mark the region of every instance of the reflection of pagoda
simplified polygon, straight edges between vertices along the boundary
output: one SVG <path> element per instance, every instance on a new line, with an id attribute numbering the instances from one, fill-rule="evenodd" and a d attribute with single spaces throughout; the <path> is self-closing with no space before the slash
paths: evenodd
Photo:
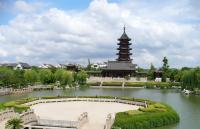
<path id="1" fill-rule="evenodd" d="M 118 77 L 131 76 L 135 75 L 135 67 L 136 65 L 132 63 L 132 58 L 131 60 L 130 55 L 132 55 L 132 53 L 130 53 L 130 50 L 132 50 L 132 48 L 130 48 L 131 43 L 128 42 L 132 40 L 127 36 L 127 35 L 125 31 L 125 27 L 124 26 L 124 31 L 121 37 L 118 39 L 119 43 L 118 42 L 119 48 L 117 48 L 118 52 L 118 54 L 117 52 L 118 58 L 117 57 L 116 61 L 108 61 L 107 67 L 102 70 L 102 74 L 105 78 L 105 76 L 112 77 Z"/>

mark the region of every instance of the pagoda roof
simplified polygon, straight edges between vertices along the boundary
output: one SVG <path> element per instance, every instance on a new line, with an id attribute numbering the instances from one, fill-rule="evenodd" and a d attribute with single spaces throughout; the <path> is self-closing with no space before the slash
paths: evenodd
<path id="1" fill-rule="evenodd" d="M 117 40 L 129 40 L 130 42 L 131 39 L 131 37 L 130 39 L 126 33 L 125 29 L 125 25 L 124 27 L 124 31 L 120 38 Z"/>

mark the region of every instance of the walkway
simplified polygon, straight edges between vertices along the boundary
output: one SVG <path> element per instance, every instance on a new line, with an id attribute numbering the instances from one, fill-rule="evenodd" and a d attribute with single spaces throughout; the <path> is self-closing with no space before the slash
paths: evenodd
<path id="1" fill-rule="evenodd" d="M 73 102 L 69 102 L 51 103 L 44 103 L 35 105 L 31 107 L 35 112 L 38 117 L 39 115 L 41 119 L 60 120 L 67 120 L 76 121 L 80 115 L 81 114 L 84 112 L 88 112 L 88 116 L 89 120 L 88 123 L 85 124 L 82 129 L 103 129 L 104 125 L 106 121 L 106 118 L 109 113 L 115 114 L 117 112 L 121 112 L 129 110 L 136 110 L 140 107 L 137 106 L 119 103 L 109 102 L 87 102 L 81 101 L 75 102 L 77 101 Z"/>

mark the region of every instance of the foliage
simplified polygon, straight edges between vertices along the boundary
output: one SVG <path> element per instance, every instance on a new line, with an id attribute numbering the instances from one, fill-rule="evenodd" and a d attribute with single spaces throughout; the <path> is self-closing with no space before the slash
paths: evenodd
<path id="1" fill-rule="evenodd" d="M 180 119 L 177 113 L 170 107 L 166 105 L 160 103 L 156 103 L 154 102 L 147 107 L 149 108 L 140 108 L 139 111 L 133 111 L 121 112 L 116 114 L 115 121 L 113 125 L 113 129 L 116 129 L 117 127 L 123 129 L 149 129 L 163 126 L 177 123 L 179 120 Z"/>
<path id="2" fill-rule="evenodd" d="M 13 70 L 10 69 L 6 67 L 0 67 L 0 80 L 2 84 L 2 86 L 7 86 L 12 85 L 12 78 L 14 78 L 14 74 Z"/>
<path id="3" fill-rule="evenodd" d="M 69 71 L 67 71 L 63 69 L 59 69 L 55 72 L 54 76 L 55 74 L 55 78 L 57 82 L 58 80 L 63 88 L 64 90 L 66 85 L 72 86 L 72 82 L 74 81 L 73 73 Z"/>
<path id="4" fill-rule="evenodd" d="M 37 81 L 38 75 L 36 71 L 34 70 L 26 70 L 24 74 L 24 77 L 26 81 L 27 82 L 32 85 L 33 84 Z"/>
<path id="5" fill-rule="evenodd" d="M 55 81 L 53 73 L 52 74 L 51 70 L 47 69 L 41 69 L 39 73 L 40 80 L 42 84 L 45 84 L 54 83 Z"/>
<path id="6" fill-rule="evenodd" d="M 189 90 L 194 90 L 196 88 L 200 89 L 200 68 L 197 68 L 189 70 L 183 72 L 182 80 L 183 86 L 182 88 L 191 89 Z"/>
<path id="7" fill-rule="evenodd" d="M 163 60 L 162 73 L 163 71 L 162 80 L 163 81 L 165 82 L 167 80 L 165 79 L 169 77 L 169 68 L 168 61 L 167 57 L 164 57 Z"/>
<path id="8" fill-rule="evenodd" d="M 11 118 L 13 119 L 8 120 L 6 124 L 6 127 L 4 128 L 9 129 L 19 129 L 23 128 L 23 124 L 22 126 L 23 122 L 22 119 L 18 118 Z"/>
<path id="9" fill-rule="evenodd" d="M 75 79 L 79 85 L 85 85 L 87 80 L 88 75 L 87 74 L 85 71 L 82 70 L 78 72 Z"/>
<path id="10" fill-rule="evenodd" d="M 151 64 L 150 68 L 147 74 L 148 80 L 154 80 L 154 73 L 156 69 L 152 63 Z"/>

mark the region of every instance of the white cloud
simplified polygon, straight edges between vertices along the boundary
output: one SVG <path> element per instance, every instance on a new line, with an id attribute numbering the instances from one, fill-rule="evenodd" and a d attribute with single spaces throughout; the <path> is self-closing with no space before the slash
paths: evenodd
<path id="1" fill-rule="evenodd" d="M 197 51 L 200 48 L 199 25 L 187 24 L 180 23 L 176 21 L 179 14 L 183 15 L 185 4 L 177 5 L 170 7 L 159 7 L 159 11 L 151 7 L 151 5 L 147 6 L 143 3 L 141 4 L 136 1 L 128 1 L 128 3 L 109 3 L 105 0 L 95 0 L 90 3 L 88 8 L 79 12 L 78 11 L 74 12 L 62 10 L 55 8 L 50 8 L 41 12 L 37 12 L 39 5 L 32 3 L 30 4 L 23 1 L 17 1 L 15 7 L 22 11 L 15 18 L 10 21 L 8 25 L 0 26 L 0 43 L 1 47 L 0 52 L 3 56 L 0 59 L 1 62 L 8 61 L 24 61 L 32 64 L 49 63 L 62 63 L 69 62 L 86 64 L 88 58 L 97 62 L 116 59 L 117 38 L 119 38 L 122 33 L 123 24 L 127 25 L 127 33 L 133 40 L 133 57 L 136 65 L 148 67 L 151 62 L 159 66 L 161 66 L 163 56 L 169 57 L 170 65 L 176 67 L 185 65 L 194 66 L 200 64 L 200 61 L 195 61 L 192 59 L 197 59 L 200 55 Z M 176 9 L 174 13 L 173 13 L 172 9 Z M 178 9 L 174 8 L 180 6 Z"/>
<path id="2" fill-rule="evenodd" d="M 27 13 L 34 12 L 43 7 L 44 7 L 44 4 L 38 2 L 32 3 L 27 3 L 26 1 L 22 0 L 18 0 L 15 2 L 14 9 L 17 11 L 19 11 Z"/>

